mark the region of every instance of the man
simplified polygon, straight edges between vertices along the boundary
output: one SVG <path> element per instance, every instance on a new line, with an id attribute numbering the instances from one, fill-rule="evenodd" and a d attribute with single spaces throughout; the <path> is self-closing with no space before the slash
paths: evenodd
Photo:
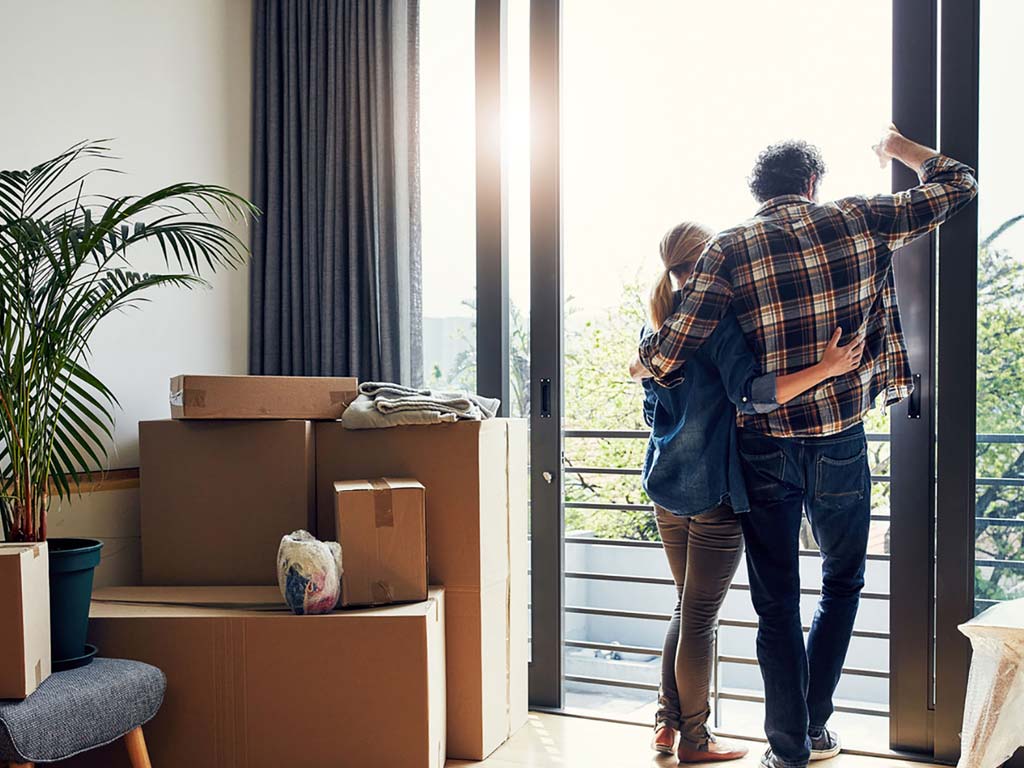
<path id="1" fill-rule="evenodd" d="M 910 395 L 912 380 L 896 302 L 892 267 L 893 251 L 935 228 L 976 196 L 977 186 L 972 169 L 904 137 L 892 126 L 874 149 L 884 166 L 892 157 L 919 173 L 920 186 L 894 195 L 857 196 L 819 205 L 816 193 L 825 168 L 818 149 L 803 142 L 790 141 L 768 147 L 759 157 L 748 183 L 761 206 L 753 219 L 713 237 L 682 291 L 680 309 L 641 343 L 633 374 L 670 386 L 682 380 L 685 361 L 693 355 L 731 307 L 765 372 L 790 373 L 816 362 L 837 327 L 852 341 L 865 341 L 861 367 L 819 385 L 771 413 L 740 416 L 739 447 L 752 510 L 742 519 L 752 599 L 759 618 L 757 651 L 765 686 L 768 749 L 761 763 L 768 768 L 802 768 L 808 761 L 832 757 L 840 751 L 839 737 L 826 727 L 833 710 L 832 698 L 845 659 L 863 585 L 870 512 L 870 482 L 863 419 L 880 393 L 888 406 Z M 822 556 L 822 594 L 805 649 L 800 619 L 799 532 L 805 508 Z"/>

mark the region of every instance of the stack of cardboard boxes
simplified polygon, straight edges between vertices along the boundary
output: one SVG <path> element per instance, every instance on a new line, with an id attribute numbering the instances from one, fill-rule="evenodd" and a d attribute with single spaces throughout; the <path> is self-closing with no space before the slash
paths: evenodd
<path id="1" fill-rule="evenodd" d="M 169 679 L 164 708 L 145 730 L 154 764 L 205 766 L 444 766 L 445 757 L 482 760 L 526 720 L 526 424 L 505 419 L 349 432 L 336 419 L 357 393 L 353 378 L 187 377 L 172 379 L 172 420 L 140 423 L 142 586 L 98 590 L 93 607 L 89 638 L 105 655 L 139 659 L 162 667 Z M 282 612 L 275 557 L 281 536 L 302 527 L 322 539 L 343 542 L 343 608 L 324 616 L 295 616 Z M 100 750 L 91 764 L 120 764 L 117 750 Z"/>

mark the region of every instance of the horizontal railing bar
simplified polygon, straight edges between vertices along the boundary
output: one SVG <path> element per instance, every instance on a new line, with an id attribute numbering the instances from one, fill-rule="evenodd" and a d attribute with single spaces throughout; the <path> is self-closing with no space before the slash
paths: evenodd
<path id="1" fill-rule="evenodd" d="M 1003 527 L 1024 527 L 1024 518 L 1009 518 L 1005 519 L 1001 518 L 985 517 L 976 517 L 975 520 L 976 524 L 985 524 Z"/>
<path id="2" fill-rule="evenodd" d="M 975 479 L 975 484 L 981 486 L 995 486 L 1018 487 L 1024 486 L 1024 478 L 1008 477 L 998 478 L 979 477 Z"/>
<path id="3" fill-rule="evenodd" d="M 975 565 L 981 567 L 997 567 L 1006 568 L 1012 570 L 1024 570 L 1024 561 L 1016 560 L 990 559 L 975 559 Z"/>
<path id="4" fill-rule="evenodd" d="M 623 475 L 638 476 L 642 475 L 642 470 L 635 468 L 618 468 L 563 465 L 564 470 L 570 474 L 589 474 L 612 475 Z"/>
<path id="5" fill-rule="evenodd" d="M 648 584 L 674 586 L 674 582 L 671 578 L 639 576 L 620 574 L 585 572 L 566 571 L 563 576 L 567 579 L 590 580 Z"/>
<path id="6" fill-rule="evenodd" d="M 572 640 L 563 640 L 564 647 L 644 655 L 658 657 L 662 656 L 662 649 L 655 648 L 588 641 Z M 842 674 L 851 676 L 889 679 L 888 671 L 869 669 L 842 667 Z M 721 654 L 717 657 L 719 662 L 751 666 L 759 666 L 757 658 Z"/>
<path id="7" fill-rule="evenodd" d="M 567 579 L 609 581 L 623 583 L 635 583 L 674 586 L 674 581 L 670 578 L 591 572 L 566 571 L 563 576 Z M 888 593 L 868 592 L 861 592 L 860 598 L 867 600 L 880 600 L 887 601 L 891 598 Z M 729 586 L 729 590 L 750 591 L 750 584 L 734 583 Z M 800 588 L 800 595 L 819 596 L 820 589 Z"/>
<path id="8" fill-rule="evenodd" d="M 649 435 L 649 430 L 591 430 L 570 429 L 561 431 L 564 438 L 620 439 L 646 439 Z M 1024 433 L 978 433 L 975 442 L 985 444 L 1024 444 Z M 883 433 L 866 433 L 867 442 L 891 442 L 891 435 Z"/>
<path id="9" fill-rule="evenodd" d="M 667 622 L 671 619 L 671 614 L 666 613 L 646 612 L 612 609 L 596 608 L 581 606 L 564 606 L 564 612 L 573 614 L 639 620 L 647 620 Z M 719 619 L 719 625 L 736 628 L 757 629 L 758 625 L 756 620 L 725 619 Z M 886 632 L 863 630 L 855 629 L 851 636 L 866 639 L 889 640 L 891 636 Z M 810 632 L 810 627 L 805 625 L 802 629 L 804 633 Z"/>
<path id="10" fill-rule="evenodd" d="M 565 613 L 618 618 L 644 620 L 663 621 L 667 622 L 671 619 L 671 615 L 666 613 L 646 612 L 625 610 L 594 608 L 582 606 L 570 606 L 566 605 L 563 609 Z"/>
<path id="11" fill-rule="evenodd" d="M 661 548 L 663 543 L 656 541 L 621 539 L 608 539 L 581 537 L 565 536 L 564 542 L 570 544 L 638 548 Z M 892 556 L 884 554 L 868 554 L 867 559 L 871 561 L 889 561 Z M 820 552 L 816 550 L 799 550 L 800 557 L 816 558 L 820 557 Z"/>
<path id="12" fill-rule="evenodd" d="M 647 691 L 658 691 L 659 687 L 653 684 L 633 682 L 609 678 L 603 678 L 584 675 L 573 675 L 565 674 L 562 678 L 568 682 L 614 687 L 619 687 Z M 889 710 L 884 707 L 861 707 L 836 704 L 833 709 L 837 712 L 842 712 L 872 716 L 889 717 Z M 742 693 L 734 690 L 720 690 L 717 697 L 722 700 L 742 701 L 754 703 L 764 703 L 764 695 Z M 710 695 L 712 699 L 716 694 L 712 691 Z"/>
<path id="13" fill-rule="evenodd" d="M 632 689 L 650 691 L 659 691 L 659 686 L 652 684 L 634 682 L 609 678 L 603 678 L 584 675 L 563 674 L 563 679 L 568 682 L 576 682 L 594 685 L 628 688 Z"/>
<path id="14" fill-rule="evenodd" d="M 588 466 L 575 466 L 564 464 L 563 469 L 568 474 L 575 474 L 579 475 L 588 474 L 622 476 L 642 476 L 642 469 L 633 468 L 598 467 Z M 871 475 L 872 482 L 881 483 L 886 483 L 891 482 L 891 477 L 887 475 Z M 1018 483 L 1024 485 L 1024 477 Z"/>
<path id="15" fill-rule="evenodd" d="M 564 542 L 570 544 L 584 544 L 600 546 L 626 547 L 637 548 L 662 548 L 662 542 L 657 541 L 622 539 L 602 539 L 594 538 L 565 536 Z"/>
<path id="16" fill-rule="evenodd" d="M 587 641 L 571 640 L 563 640 L 563 646 L 568 647 L 596 650 L 604 650 L 616 652 L 633 653 L 643 655 L 662 656 L 662 649 L 652 648 L 648 648 L 640 646 L 618 645 L 610 643 L 604 643 Z"/>
<path id="17" fill-rule="evenodd" d="M 886 593 L 869 592 L 865 591 L 860 593 L 860 598 L 866 600 L 871 600 L 890 601 L 890 595 Z M 800 588 L 800 595 L 818 596 L 820 593 L 820 589 L 804 588 Z M 733 583 L 730 587 L 730 590 L 745 591 L 750 591 L 750 585 Z"/>
<path id="18" fill-rule="evenodd" d="M 596 502 L 576 502 L 566 501 L 562 503 L 565 508 L 576 509 L 604 510 L 625 511 L 645 511 L 654 512 L 654 507 L 650 504 L 635 504 Z"/>
<path id="19" fill-rule="evenodd" d="M 751 629 L 756 630 L 759 623 L 755 620 L 720 619 L 718 623 L 722 626 Z M 888 641 L 891 638 L 888 632 L 861 630 L 855 629 L 852 634 L 853 637 L 882 640 Z M 801 628 L 805 634 L 810 631 L 810 627 L 806 625 Z"/>
<path id="20" fill-rule="evenodd" d="M 604 502 L 587 502 L 563 501 L 563 507 L 570 509 L 607 510 L 616 511 L 645 511 L 654 512 L 654 507 L 650 504 L 639 504 Z M 869 520 L 885 522 L 891 520 L 891 516 L 886 514 L 872 514 Z"/>
<path id="21" fill-rule="evenodd" d="M 889 673 L 882 670 L 842 667 L 842 674 L 852 676 L 885 679 L 889 679 Z M 756 658 L 741 656 L 724 655 L 720 654 L 717 659 L 721 663 L 727 663 L 750 666 L 759 666 L 759 662 Z"/>
<path id="22" fill-rule="evenodd" d="M 566 429 L 562 431 L 563 438 L 617 439 L 645 439 L 649 437 L 649 430 L 600 430 Z M 880 433 L 866 433 L 867 442 L 889 442 L 891 438 L 890 434 Z M 984 440 L 978 442 L 1001 442 Z M 1024 435 L 1022 435 L 1020 442 L 1024 442 Z M 979 438 L 984 437 L 979 434 Z"/>

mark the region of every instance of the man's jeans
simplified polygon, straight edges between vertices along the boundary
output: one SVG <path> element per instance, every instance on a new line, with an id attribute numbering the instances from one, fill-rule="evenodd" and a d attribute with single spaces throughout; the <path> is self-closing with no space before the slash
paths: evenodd
<path id="1" fill-rule="evenodd" d="M 846 656 L 863 585 L 870 514 L 870 479 L 864 430 L 860 424 L 837 435 L 821 438 L 776 438 L 741 429 L 739 447 L 752 511 L 741 516 L 752 599 L 759 618 L 757 652 L 765 687 L 766 707 L 765 733 L 776 756 L 787 766 L 805 766 L 810 755 L 809 729 L 819 733 L 833 712 L 832 698 Z M 822 556 L 822 593 L 805 648 L 800 613 L 799 534 L 805 509 Z"/>

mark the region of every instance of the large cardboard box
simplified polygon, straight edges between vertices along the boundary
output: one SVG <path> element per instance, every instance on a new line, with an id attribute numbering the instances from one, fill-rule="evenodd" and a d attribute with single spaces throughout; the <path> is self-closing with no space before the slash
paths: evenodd
<path id="1" fill-rule="evenodd" d="M 108 656 L 136 659 L 161 667 L 168 679 L 163 708 L 143 730 L 154 766 L 279 768 L 286 765 L 307 768 L 443 768 L 445 750 L 444 591 L 433 588 L 425 602 L 311 616 L 295 616 L 283 611 L 246 610 L 244 606 L 266 607 L 276 590 L 269 588 L 218 589 L 207 601 L 201 588 L 126 590 L 111 588 L 95 592 L 90 621 L 90 640 Z M 86 755 L 70 765 L 127 767 L 123 746 L 116 744 Z M 209 604 L 240 606 L 235 608 L 213 607 Z"/>
<path id="2" fill-rule="evenodd" d="M 170 379 L 170 405 L 172 418 L 179 419 L 338 419 L 348 405 L 358 395 L 356 378 L 340 377 L 180 375 Z"/>
<path id="3" fill-rule="evenodd" d="M 32 693 L 51 672 L 50 617 L 47 543 L 0 543 L 0 699 L 23 699 Z"/>
<path id="4" fill-rule="evenodd" d="M 340 603 L 343 607 L 376 605 L 423 600 L 427 593 L 427 568 L 424 499 L 424 486 L 417 481 L 407 478 L 381 478 L 372 480 L 339 481 L 334 484 L 337 540 L 341 543 L 343 564 L 342 591 Z"/>
<path id="5" fill-rule="evenodd" d="M 393 475 L 416 478 L 426 488 L 426 529 L 430 582 L 445 585 L 447 609 L 448 689 L 448 757 L 482 760 L 527 720 L 527 575 L 526 552 L 527 482 L 527 445 L 525 421 L 496 419 L 487 421 L 371 430 L 345 430 L 340 423 L 317 422 L 316 431 L 318 532 L 321 539 L 334 537 L 334 481 Z"/>
<path id="6" fill-rule="evenodd" d="M 276 554 L 282 536 L 300 528 L 315 533 L 314 448 L 312 424 L 307 421 L 184 421 L 166 420 L 139 423 L 142 578 L 145 585 L 277 585 Z"/>

